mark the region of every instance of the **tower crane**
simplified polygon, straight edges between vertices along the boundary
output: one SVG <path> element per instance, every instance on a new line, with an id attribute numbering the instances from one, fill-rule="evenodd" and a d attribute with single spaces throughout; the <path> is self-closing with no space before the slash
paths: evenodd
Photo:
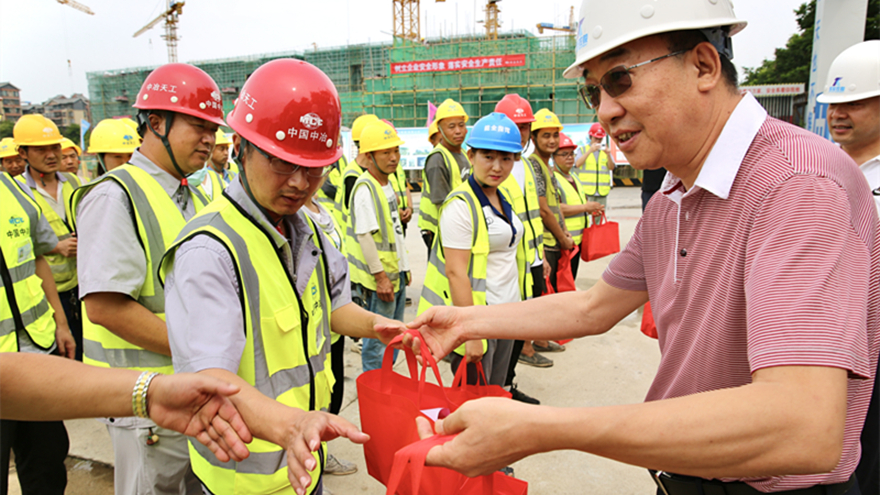
<path id="1" fill-rule="evenodd" d="M 166 0 L 166 11 L 151 21 L 135 33 L 132 37 L 136 37 L 149 30 L 164 19 L 165 21 L 165 34 L 160 36 L 166 41 L 168 51 L 168 62 L 173 63 L 177 62 L 177 46 L 178 42 L 177 25 L 185 2 L 181 0 Z"/>
<path id="2" fill-rule="evenodd" d="M 567 32 L 573 35 L 577 32 L 577 25 L 575 21 L 574 8 L 575 7 L 571 7 L 570 11 L 569 26 L 562 26 L 550 23 L 538 23 L 537 27 L 539 34 L 543 34 L 544 29 L 551 30 Z"/>
<path id="3" fill-rule="evenodd" d="M 88 7 L 74 0 L 56 0 L 60 4 L 67 5 L 73 8 L 85 13 L 89 15 L 95 15 L 93 11 Z"/>
<path id="4" fill-rule="evenodd" d="M 498 18 L 500 11 L 498 4 L 501 0 L 488 0 L 488 1 L 485 7 L 486 17 L 485 21 L 486 37 L 489 40 L 497 40 L 498 36 L 498 29 L 501 23 Z"/>

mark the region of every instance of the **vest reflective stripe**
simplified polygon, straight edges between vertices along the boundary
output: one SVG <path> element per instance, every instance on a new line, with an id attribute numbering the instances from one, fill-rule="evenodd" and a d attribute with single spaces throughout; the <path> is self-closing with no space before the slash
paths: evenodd
<path id="1" fill-rule="evenodd" d="M 525 257 L 531 264 L 536 258 L 542 261 L 544 257 L 543 248 L 543 238 L 544 226 L 541 218 L 534 173 L 531 166 L 527 161 L 523 161 L 525 188 L 525 195 L 523 189 L 512 173 L 500 186 L 512 201 L 513 210 L 517 215 L 524 226 L 525 232 L 522 240 L 526 248 Z M 532 282 L 528 281 L 527 293 L 531 296 Z"/>
<path id="2" fill-rule="evenodd" d="M 156 180 L 145 171 L 129 163 L 105 174 L 95 181 L 77 189 L 71 199 L 71 210 L 75 224 L 77 206 L 94 186 L 106 180 L 113 180 L 123 188 L 131 203 L 134 214 L 134 227 L 146 257 L 147 275 L 136 301 L 163 320 L 165 307 L 164 290 L 158 279 L 158 265 L 165 251 L 185 225 L 184 217 L 173 200 Z M 90 321 L 83 305 L 84 362 L 94 366 L 154 371 L 167 374 L 173 373 L 171 358 L 142 348 L 126 341 L 109 330 Z M 196 210 L 201 210 L 208 201 L 198 189 L 190 187 L 191 199 Z"/>
<path id="3" fill-rule="evenodd" d="M 11 284 L 7 287 L 0 277 L 0 352 L 18 352 L 18 331 L 25 331 L 34 344 L 44 349 L 50 348 L 55 340 L 55 330 L 54 311 L 49 304 L 42 288 L 42 281 L 36 274 L 36 260 L 31 232 L 35 227 L 41 214 L 40 208 L 8 174 L 0 173 L 0 249 L 0 256 L 3 256 Z M 23 328 L 17 329 L 13 309 L 9 303 L 8 290 L 13 291 L 17 313 L 20 315 Z"/>
<path id="4" fill-rule="evenodd" d="M 586 203 L 586 199 L 583 193 L 581 184 L 577 178 L 573 178 L 574 186 L 557 170 L 554 174 L 554 179 L 557 183 L 561 198 L 563 203 L 569 205 L 582 205 Z M 587 225 L 587 212 L 579 214 L 565 217 L 565 224 L 567 231 L 571 234 L 574 244 L 580 245 L 583 235 L 583 231 Z"/>
<path id="5" fill-rule="evenodd" d="M 223 194 L 222 193 L 226 186 L 226 184 L 222 177 L 215 171 L 209 167 L 206 174 L 206 180 L 210 180 L 212 186 L 210 195 L 201 183 L 198 187 L 198 189 L 210 202 L 216 199 Z"/>
<path id="6" fill-rule="evenodd" d="M 222 196 L 189 222 L 167 253 L 161 265 L 160 275 L 163 279 L 173 267 L 175 250 L 179 245 L 197 235 L 208 235 L 224 245 L 234 260 L 241 296 L 246 344 L 237 374 L 265 395 L 289 406 L 307 410 L 325 409 L 329 406 L 330 394 L 334 381 L 330 366 L 330 314 L 331 302 L 328 289 L 326 261 L 323 255 L 309 279 L 305 292 L 301 297 L 297 294 L 282 262 L 280 254 L 270 236 L 226 196 Z M 190 443 L 190 454 L 194 472 L 214 494 L 265 493 L 292 493 L 287 478 L 286 453 L 281 447 L 256 438 L 249 446 L 252 455 L 241 463 L 220 463 L 213 454 L 198 443 Z M 315 234 L 316 244 L 323 249 L 317 227 L 303 214 L 307 223 Z M 321 471 L 317 469 L 312 476 L 312 487 L 316 487 Z M 316 461 L 323 464 L 323 448 L 315 453 Z M 308 314 L 303 308 L 312 308 Z"/>
<path id="7" fill-rule="evenodd" d="M 486 305 L 486 285 L 488 256 L 490 249 L 487 223 L 480 203 L 468 182 L 464 182 L 450 193 L 441 210 L 453 201 L 464 200 L 471 214 L 471 220 L 474 230 L 468 264 L 468 277 L 471 285 L 473 305 Z M 442 246 L 442 232 L 438 232 L 431 250 L 423 288 L 418 309 L 418 315 L 433 306 L 453 306 L 448 278 L 445 268 L 445 258 Z M 524 243 L 520 242 L 517 247 L 516 255 L 518 274 L 518 282 L 523 300 L 529 297 L 531 283 L 525 283 L 531 276 L 530 265 L 532 260 L 527 258 Z M 464 355 L 464 346 L 461 346 L 455 352 Z M 499 193 L 506 197 L 506 191 L 499 189 Z M 487 347 L 484 340 L 484 353 Z"/>
<path id="8" fill-rule="evenodd" d="M 608 157 L 604 151 L 600 151 L 599 156 L 598 165 L 594 153 L 588 153 L 582 169 L 578 169 L 577 175 L 584 187 L 584 194 L 587 196 L 607 196 L 611 189 L 612 178 L 607 167 Z"/>
<path id="9" fill-rule="evenodd" d="M 559 224 L 564 226 L 564 220 L 559 205 L 560 199 L 558 191 L 549 168 L 537 154 L 532 154 L 529 159 L 535 169 L 536 174 L 539 169 L 544 179 L 547 203 L 551 211 Z M 545 247 L 557 247 L 557 240 L 553 234 L 549 229 L 544 229 L 543 238 L 543 243 Z"/>
<path id="10" fill-rule="evenodd" d="M 419 217 L 418 226 L 420 230 L 426 230 L 436 234 L 438 230 L 439 214 L 439 210 L 438 206 L 431 202 L 429 197 L 431 188 L 423 169 L 422 174 L 423 189 L 419 205 Z M 425 161 L 438 152 L 442 156 L 449 173 L 450 181 L 450 190 L 456 189 L 463 181 L 462 172 L 457 161 L 450 151 L 441 144 L 438 144 L 429 154 Z"/>
<path id="11" fill-rule="evenodd" d="M 58 292 L 62 292 L 70 290 L 77 286 L 76 257 L 66 257 L 61 254 L 48 254 L 44 255 L 51 268 Z M 49 224 L 61 242 L 70 237 L 72 231 L 67 220 L 61 218 L 49 204 L 37 188 L 32 189 L 34 198 L 41 209 Z M 62 195 L 60 199 L 65 208 L 65 219 L 71 219 L 69 203 L 75 189 L 80 186 L 80 181 L 75 175 L 68 173 L 61 173 L 67 179 L 62 184 Z"/>
<path id="12" fill-rule="evenodd" d="M 388 202 L 381 185 L 367 170 L 358 179 L 353 188 L 351 196 L 352 202 L 359 187 L 367 187 L 373 201 L 373 205 L 378 217 L 379 229 L 371 235 L 377 247 L 378 254 L 386 274 L 393 284 L 393 291 L 398 292 L 400 285 L 400 278 L 396 247 L 394 226 L 391 211 L 397 208 L 397 203 Z M 354 209 L 350 209 L 350 220 L 347 225 L 346 232 L 346 247 L 350 270 L 351 282 L 359 284 L 367 289 L 375 291 L 377 287 L 376 281 L 368 266 L 355 233 L 356 213 Z"/>

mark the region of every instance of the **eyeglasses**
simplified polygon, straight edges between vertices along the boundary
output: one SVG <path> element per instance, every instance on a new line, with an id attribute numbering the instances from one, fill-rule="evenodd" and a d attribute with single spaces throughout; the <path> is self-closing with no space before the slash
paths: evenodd
<path id="1" fill-rule="evenodd" d="M 555 157 L 565 159 L 574 157 L 574 152 L 559 152 L 554 154 Z"/>
<path id="2" fill-rule="evenodd" d="M 599 86 L 590 84 L 579 86 L 578 91 L 581 97 L 587 106 L 592 109 L 597 109 L 600 104 L 601 92 L 600 85 L 610 97 L 618 97 L 627 91 L 632 85 L 632 77 L 630 73 L 631 70 L 663 59 L 679 55 L 685 53 L 690 50 L 681 50 L 627 67 L 622 65 L 613 68 L 606 72 L 600 80 Z"/>
<path id="3" fill-rule="evenodd" d="M 268 160 L 270 169 L 274 172 L 280 175 L 294 175 L 301 167 L 308 177 L 317 179 L 325 177 L 332 170 L 332 166 L 316 167 L 306 167 L 288 162 L 276 157 L 272 156 L 252 143 L 247 143 L 251 146 Z"/>

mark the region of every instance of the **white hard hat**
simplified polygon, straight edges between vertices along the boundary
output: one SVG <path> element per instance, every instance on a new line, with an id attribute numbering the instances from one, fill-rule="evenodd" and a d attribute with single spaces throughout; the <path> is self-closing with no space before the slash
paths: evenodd
<path id="1" fill-rule="evenodd" d="M 817 102 L 830 104 L 845 103 L 865 99 L 880 95 L 880 40 L 871 40 L 859 43 L 848 48 L 839 54 L 832 63 L 828 72 L 827 82 L 824 87 L 824 92 L 817 97 Z"/>
<path id="2" fill-rule="evenodd" d="M 730 26 L 728 35 L 736 34 L 744 28 L 747 23 L 736 18 L 730 0 L 583 0 L 580 12 L 576 40 L 576 61 L 562 74 L 566 78 L 572 79 L 582 76 L 581 65 L 585 62 L 631 41 L 651 35 L 668 32 Z"/>

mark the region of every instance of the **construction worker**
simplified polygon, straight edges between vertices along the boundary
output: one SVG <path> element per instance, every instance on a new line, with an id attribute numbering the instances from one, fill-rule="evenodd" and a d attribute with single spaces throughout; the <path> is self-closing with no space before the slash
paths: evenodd
<path id="1" fill-rule="evenodd" d="M 565 218 L 565 226 L 572 239 L 573 243 L 577 246 L 581 244 L 584 229 L 590 225 L 591 219 L 596 219 L 604 210 L 604 205 L 588 199 L 584 187 L 578 178 L 574 176 L 575 152 L 577 146 L 572 139 L 563 133 L 560 133 L 558 150 L 553 154 L 554 172 L 554 180 L 560 195 L 560 208 Z M 577 278 L 580 256 L 573 256 L 570 267 L 573 279 Z M 550 282 L 556 290 L 557 276 L 556 270 L 552 270 L 550 276 Z"/>
<path id="2" fill-rule="evenodd" d="M 140 370 L 149 373 L 173 373 L 165 321 L 165 297 L 157 273 L 161 257 L 190 218 L 209 202 L 196 188 L 188 184 L 186 177 L 204 166 L 213 148 L 217 129 L 223 122 L 219 87 L 202 69 L 186 64 L 166 64 L 150 73 L 138 93 L 136 103 L 143 142 L 132 155 L 128 164 L 113 169 L 76 191 L 72 201 L 78 238 L 82 244 L 78 257 L 80 292 L 84 302 L 84 362 L 97 366 Z M 161 428 L 147 418 L 106 418 L 115 454 L 115 487 L 117 495 L 137 493 L 202 493 L 190 467 L 185 437 L 176 432 Z"/>
<path id="3" fill-rule="evenodd" d="M 589 132 L 590 146 L 581 145 L 577 148 L 575 158 L 575 169 L 577 176 L 584 186 L 584 191 L 589 201 L 599 203 L 603 206 L 607 206 L 607 197 L 612 187 L 612 172 L 615 168 L 615 164 L 605 145 L 606 132 L 599 123 L 593 123 Z M 602 222 L 600 217 L 597 221 Z"/>
<path id="4" fill-rule="evenodd" d="M 827 121 L 831 137 L 859 166 L 873 192 L 873 196 L 880 214 L 880 40 L 872 40 L 853 45 L 839 54 L 830 66 L 824 92 L 817 96 L 817 102 L 828 104 Z M 862 454 L 856 473 L 862 493 L 880 493 L 880 383 L 876 377 L 870 405 L 861 436 Z"/>
<path id="5" fill-rule="evenodd" d="M 227 122 L 236 133 L 234 139 L 241 172 L 222 195 L 188 223 L 164 258 L 160 271 L 166 285 L 169 336 L 176 371 L 206 373 L 238 386 L 242 390 L 231 398 L 255 438 L 250 447 L 252 456 L 241 463 L 216 463 L 208 450 L 191 442 L 189 451 L 194 469 L 206 493 L 220 495 L 236 493 L 321 494 L 327 441 L 341 435 L 361 444 L 369 438 L 350 423 L 326 412 L 334 383 L 331 367 L 330 330 L 349 336 L 379 337 L 372 329 L 379 323 L 394 325 L 389 340 L 403 325 L 367 312 L 351 302 L 346 260 L 301 208 L 310 199 L 342 152 L 336 140 L 339 133 L 341 105 L 332 81 L 315 66 L 299 60 L 277 59 L 262 65 L 247 79 Z"/>
<path id="6" fill-rule="evenodd" d="M 468 115 L 460 104 L 451 99 L 447 99 L 438 107 L 435 118 L 441 140 L 427 156 L 422 173 L 422 193 L 420 201 L 420 212 L 418 225 L 429 254 L 436 234 L 439 210 L 449 193 L 461 184 L 470 172 L 470 163 L 461 148 L 467 134 Z"/>
<path id="7" fill-rule="evenodd" d="M 58 240 L 36 203 L 20 183 L 5 174 L 0 174 L 0 281 L 0 353 L 58 354 L 73 360 L 75 353 L 75 343 L 69 331 L 65 315 L 55 287 L 51 269 L 44 256 L 57 245 Z M 67 483 L 65 461 L 69 445 L 67 432 L 62 422 L 35 422 L 31 419 L 20 421 L 3 419 L 0 423 L 0 493 L 8 493 L 10 448 L 14 453 L 21 494 L 63 494 Z M 53 155 L 60 163 L 60 136 L 55 128 L 44 134 L 42 129 L 47 128 L 39 115 L 25 115 L 16 124 L 23 123 L 17 135 L 25 137 L 27 152 L 34 160 L 44 155 Z"/>
<path id="8" fill-rule="evenodd" d="M 103 119 L 92 131 L 89 142 L 88 153 L 97 153 L 98 163 L 98 168 L 97 172 L 99 177 L 109 171 L 128 163 L 133 153 L 142 144 L 138 133 L 132 131 L 129 126 L 119 119 Z"/>
<path id="9" fill-rule="evenodd" d="M 79 173 L 80 159 L 82 152 L 81 148 L 71 140 L 67 138 L 63 138 L 62 145 L 62 164 L 60 170 L 62 172 L 67 172 L 76 175 Z"/>
<path id="10" fill-rule="evenodd" d="M 227 187 L 235 175 L 226 168 L 229 161 L 229 146 L 233 143 L 220 128 L 218 129 L 215 138 L 215 145 L 210 157 L 204 168 L 196 173 L 201 175 L 198 186 L 200 190 L 205 196 L 211 200 L 215 199 L 221 195 L 223 190 Z"/>
<path id="11" fill-rule="evenodd" d="M 77 253 L 77 240 L 70 225 L 70 199 L 75 189 L 81 185 L 80 179 L 73 173 L 59 171 L 63 160 L 48 148 L 62 145 L 63 139 L 54 123 L 40 115 L 32 114 L 20 118 L 14 129 L 15 138 L 19 145 L 19 154 L 27 164 L 25 172 L 19 177 L 29 190 L 58 239 L 58 245 L 44 255 L 50 267 L 69 328 L 77 345 L 75 358 L 81 362 L 83 344 L 81 311 L 78 290 L 76 257 Z"/>
<path id="12" fill-rule="evenodd" d="M 534 172 L 531 166 L 526 164 L 521 153 L 516 155 L 512 171 L 509 177 L 500 186 L 511 200 L 515 212 L 524 224 L 524 234 L 522 241 L 527 256 L 531 264 L 531 287 L 523 288 L 528 298 L 540 296 L 544 291 L 544 279 L 549 273 L 549 266 L 544 259 L 543 240 L 543 223 L 541 219 Z M 535 120 L 530 103 L 517 94 L 507 94 L 496 104 L 495 111 L 504 114 L 516 124 L 520 136 L 523 153 L 530 142 L 531 124 Z M 531 341 L 516 340 L 514 343 L 505 386 L 509 388 L 513 399 L 538 405 L 539 401 L 518 390 L 513 381 L 515 377 L 515 367 L 520 357 L 524 352 L 532 361 L 553 362 L 543 356 L 534 358 L 536 352 Z"/>
<path id="13" fill-rule="evenodd" d="M 337 162 L 333 165 L 332 169 L 323 183 L 316 196 L 316 200 L 325 206 L 334 216 L 339 223 L 344 226 L 347 219 L 343 216 L 342 204 L 337 202 L 337 194 L 339 189 L 343 183 L 343 174 L 348 167 L 348 161 L 344 152 Z M 337 137 L 337 142 L 341 144 L 343 143 L 341 135 Z"/>
<path id="14" fill-rule="evenodd" d="M 25 162 L 19 155 L 16 145 L 13 138 L 9 137 L 0 140 L 0 170 L 6 173 L 12 177 L 16 177 L 23 173 L 25 168 Z"/>
<path id="15" fill-rule="evenodd" d="M 397 169 L 400 157 L 399 146 L 404 143 L 390 123 L 377 121 L 366 126 L 361 135 L 360 152 L 367 158 L 367 169 L 357 180 L 353 188 L 350 205 L 350 218 L 347 230 L 348 238 L 346 244 L 353 288 L 353 295 L 365 309 L 393 320 L 402 320 L 405 307 L 406 287 L 410 282 L 408 261 L 399 212 L 399 199 L 391 181 Z M 362 344 L 362 367 L 364 372 L 381 367 L 385 346 L 378 339 L 365 339 Z"/>
<path id="16" fill-rule="evenodd" d="M 420 313 L 433 306 L 475 306 L 501 304 L 526 300 L 531 292 L 531 260 L 527 258 L 526 245 L 521 241 L 526 230 L 502 185 L 512 171 L 516 155 L 523 150 L 517 125 L 503 113 L 493 113 L 477 121 L 467 139 L 468 156 L 473 172 L 466 180 L 451 192 L 440 211 L 439 228 L 435 244 L 432 248 L 419 307 Z M 506 381 L 514 341 L 504 339 L 470 340 L 456 350 L 450 361 L 454 372 L 464 360 L 468 367 L 468 383 L 479 383 L 475 362 L 482 362 L 488 384 L 503 386 Z"/>

